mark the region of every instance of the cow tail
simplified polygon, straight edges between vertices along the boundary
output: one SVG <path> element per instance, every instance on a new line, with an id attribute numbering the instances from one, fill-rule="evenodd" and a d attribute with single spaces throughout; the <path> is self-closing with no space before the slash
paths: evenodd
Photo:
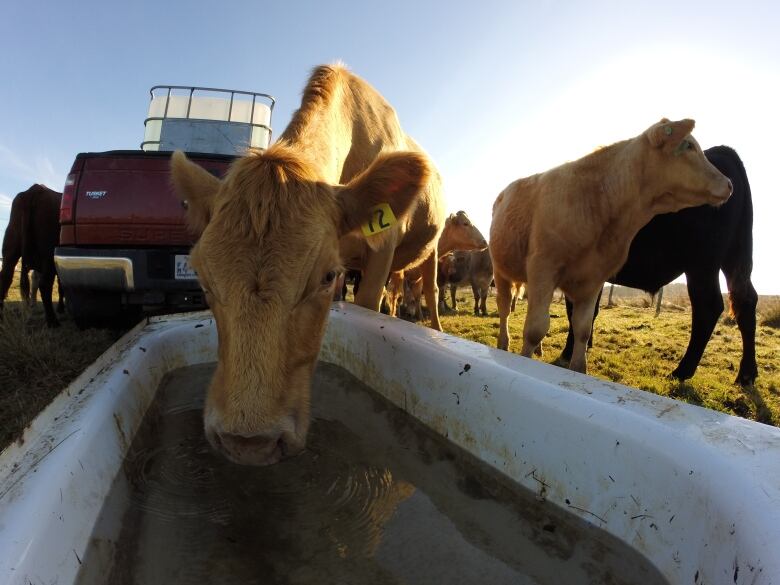
<path id="1" fill-rule="evenodd" d="M 736 318 L 734 305 L 736 298 L 743 298 L 750 296 L 752 288 L 751 279 L 753 264 L 753 207 L 751 190 L 743 162 L 733 149 L 729 149 L 738 176 L 734 178 L 739 182 L 743 197 L 741 203 L 742 207 L 735 236 L 732 242 L 730 258 L 733 258 L 732 275 L 732 280 L 729 284 L 729 313 L 732 318 Z M 735 184 L 735 189 L 739 187 Z"/>

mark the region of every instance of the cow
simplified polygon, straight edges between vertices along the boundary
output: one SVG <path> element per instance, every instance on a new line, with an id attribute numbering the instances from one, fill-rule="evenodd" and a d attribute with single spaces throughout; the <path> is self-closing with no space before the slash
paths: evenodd
<path id="1" fill-rule="evenodd" d="M 310 422 L 310 386 L 339 272 L 346 268 L 362 270 L 363 276 L 355 303 L 377 311 L 389 272 L 421 266 L 433 327 L 441 329 L 435 305 L 436 294 L 437 242 L 446 218 L 440 177 L 427 154 L 402 130 L 395 111 L 373 87 L 341 65 L 323 65 L 314 70 L 304 90 L 301 104 L 277 142 L 264 151 L 252 150 L 235 161 L 221 181 L 178 152 L 173 154 L 171 173 L 176 193 L 188 203 L 187 222 L 197 239 L 190 256 L 215 318 L 218 337 L 218 362 L 208 390 L 204 413 L 205 432 L 210 445 L 229 459 L 240 464 L 269 465 L 303 450 Z"/>
<path id="2" fill-rule="evenodd" d="M 465 211 L 461 210 L 448 216 L 439 239 L 437 248 L 439 260 L 450 251 L 479 249 L 487 247 L 487 242 L 479 230 L 471 221 Z M 422 275 L 419 268 L 404 273 L 398 272 L 391 274 L 387 289 L 387 296 L 390 314 L 394 315 L 399 301 L 403 299 L 401 306 L 406 315 L 414 319 L 422 317 L 421 297 L 422 291 Z M 437 281 L 439 288 L 439 305 L 441 308 L 443 296 L 445 292 L 442 286 L 442 281 L 439 274 Z M 443 307 L 446 311 L 446 302 Z"/>
<path id="3" fill-rule="evenodd" d="M 26 272 L 23 268 L 20 278 L 20 289 L 23 300 L 29 304 L 27 305 L 34 308 L 37 303 L 38 292 L 40 288 L 41 274 L 39 271 L 35 270 L 30 271 L 29 278 L 29 285 L 25 286 L 25 280 L 27 276 Z M 57 313 L 63 314 L 65 309 L 64 299 L 65 295 L 59 280 L 59 276 L 56 274 L 56 280 L 58 287 L 59 298 L 57 308 Z"/>
<path id="4" fill-rule="evenodd" d="M 636 137 L 600 149 L 582 158 L 512 183 L 499 194 L 494 204 L 490 235 L 490 248 L 493 263 L 500 321 L 498 347 L 508 351 L 510 341 L 508 327 L 512 283 L 525 282 L 527 290 L 527 314 L 524 326 L 522 356 L 531 357 L 550 327 L 549 308 L 556 286 L 573 301 L 572 318 L 574 342 L 569 368 L 586 373 L 586 345 L 590 335 L 595 304 L 604 282 L 624 264 L 632 238 L 655 215 L 704 204 L 721 205 L 728 199 L 732 189 L 731 182 L 707 160 L 691 133 L 696 123 L 689 119 L 672 122 L 664 118 Z"/>
<path id="5" fill-rule="evenodd" d="M 727 146 L 716 146 L 703 151 L 706 158 L 732 182 L 733 190 L 731 198 L 718 208 L 708 205 L 693 207 L 673 213 L 657 215 L 639 231 L 631 244 L 626 262 L 608 281 L 615 284 L 641 289 L 654 294 L 683 273 L 686 277 L 692 313 L 691 335 L 687 349 L 671 376 L 684 381 L 693 376 L 723 308 L 718 271 L 724 271 L 729 292 L 730 312 L 736 321 L 742 337 L 743 352 L 735 382 L 746 387 L 754 383 L 758 373 L 755 355 L 756 308 L 758 296 L 751 281 L 753 212 L 751 191 L 744 165 L 735 150 Z M 574 341 L 570 326 L 565 347 L 559 360 L 565 362 L 570 359 Z M 571 315 L 571 302 L 567 299 L 567 314 Z M 593 319 L 599 314 L 597 301 Z"/>
<path id="6" fill-rule="evenodd" d="M 387 310 L 387 314 L 393 317 L 399 317 L 399 309 L 403 308 L 407 299 L 407 289 L 406 282 L 408 277 L 422 284 L 422 273 L 418 267 L 407 271 L 393 272 L 388 279 L 385 289 L 384 303 L 382 307 L 382 311 Z M 437 282 L 438 280 L 438 267 L 437 269 Z M 419 290 L 422 291 L 422 285 Z"/>
<path id="7" fill-rule="evenodd" d="M 421 319 L 423 316 L 422 301 L 422 279 L 413 273 L 407 274 L 404 279 L 403 306 L 405 316 L 413 320 Z"/>
<path id="8" fill-rule="evenodd" d="M 516 304 L 518 300 L 523 300 L 525 293 L 525 289 L 523 283 L 513 283 L 511 289 L 511 297 L 510 310 L 513 314 L 516 309 Z"/>
<path id="9" fill-rule="evenodd" d="M 486 247 L 480 250 L 454 251 L 440 258 L 439 273 L 439 286 L 441 291 L 449 287 L 452 303 L 452 310 L 457 311 L 456 295 L 458 286 L 471 285 L 474 297 L 474 315 L 487 316 L 486 302 L 491 282 L 493 278 L 493 268 L 488 247 Z"/>
<path id="10" fill-rule="evenodd" d="M 54 250 L 59 242 L 59 211 L 62 194 L 40 184 L 34 184 L 27 190 L 18 194 L 12 202 L 10 218 L 4 237 L 2 247 L 3 264 L 0 273 L 0 312 L 12 281 L 15 268 L 20 258 L 22 262 L 21 279 L 20 283 L 23 297 L 28 302 L 30 289 L 28 274 L 30 269 L 40 272 L 40 293 L 48 327 L 56 327 L 60 325 L 52 305 L 52 293 L 56 270 L 54 262 Z"/>
<path id="11" fill-rule="evenodd" d="M 487 247 L 487 243 L 484 237 L 479 230 L 471 221 L 465 211 L 461 210 L 454 214 L 451 214 L 447 219 L 438 243 L 438 255 L 440 257 L 452 250 L 462 250 L 481 249 Z"/>
<path id="12" fill-rule="evenodd" d="M 351 279 L 353 286 L 353 297 L 358 293 L 360 281 L 362 276 L 360 270 L 348 270 L 341 273 L 340 274 L 337 280 L 336 292 L 333 301 L 345 301 L 347 296 L 348 291 L 347 286 Z"/>

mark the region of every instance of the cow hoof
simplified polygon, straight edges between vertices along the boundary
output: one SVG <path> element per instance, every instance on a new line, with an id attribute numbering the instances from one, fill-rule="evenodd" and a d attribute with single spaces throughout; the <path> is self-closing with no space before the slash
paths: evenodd
<path id="1" fill-rule="evenodd" d="M 734 383 L 746 389 L 752 389 L 755 384 L 756 374 L 750 375 L 748 374 L 738 373 Z"/>
<path id="2" fill-rule="evenodd" d="M 669 378 L 679 381 L 683 381 L 687 380 L 691 378 L 693 374 L 683 371 L 678 368 L 669 374 Z"/>

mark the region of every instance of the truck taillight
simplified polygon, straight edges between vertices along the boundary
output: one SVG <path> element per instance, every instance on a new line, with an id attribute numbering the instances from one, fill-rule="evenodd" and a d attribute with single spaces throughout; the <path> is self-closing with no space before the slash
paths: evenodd
<path id="1" fill-rule="evenodd" d="M 64 187 L 60 210 L 60 223 L 68 223 L 72 221 L 73 217 L 73 206 L 75 198 L 76 182 L 77 184 L 78 173 L 70 173 L 67 177 Z"/>

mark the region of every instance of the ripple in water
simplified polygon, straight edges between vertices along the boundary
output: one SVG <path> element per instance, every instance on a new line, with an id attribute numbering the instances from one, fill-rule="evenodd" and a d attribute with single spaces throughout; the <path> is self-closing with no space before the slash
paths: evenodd
<path id="1" fill-rule="evenodd" d="M 663 583 L 655 572 L 642 558 L 580 522 L 536 501 L 533 495 L 502 483 L 472 460 L 334 366 L 318 366 L 312 402 L 313 419 L 304 453 L 267 468 L 236 466 L 212 451 L 203 435 L 201 408 L 213 364 L 177 370 L 165 383 L 125 461 L 127 504 L 114 567 L 105 583 L 142 585 L 171 584 L 342 584 L 507 583 Z"/>

